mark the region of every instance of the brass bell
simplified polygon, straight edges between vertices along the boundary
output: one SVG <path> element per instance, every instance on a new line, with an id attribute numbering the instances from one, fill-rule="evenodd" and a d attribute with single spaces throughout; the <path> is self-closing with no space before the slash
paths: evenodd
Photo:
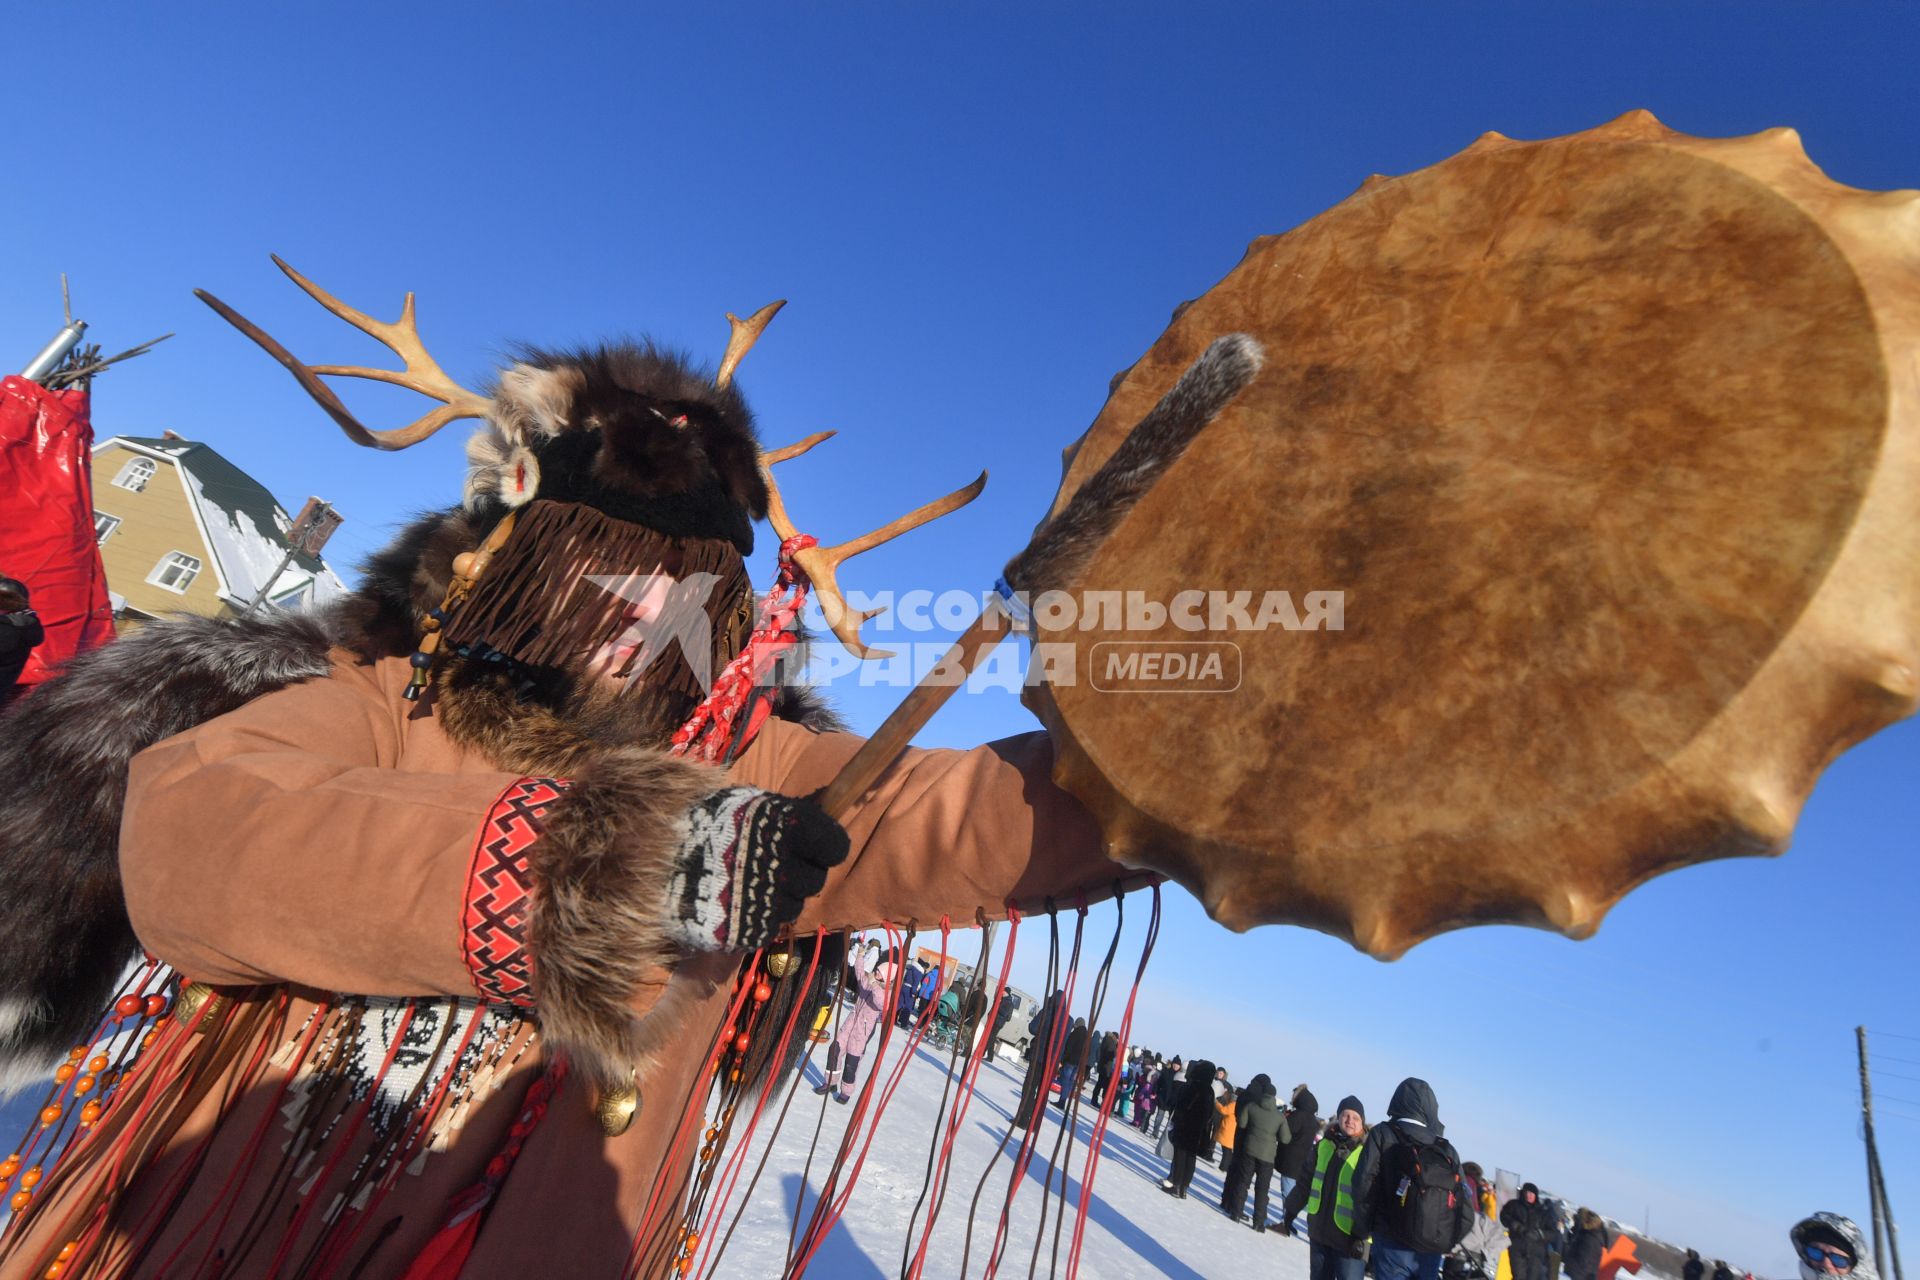
<path id="1" fill-rule="evenodd" d="M 174 1006 L 174 1014 L 177 1020 L 183 1024 L 190 1023 L 214 994 L 213 988 L 207 984 L 194 982 L 184 985 L 177 996 Z"/>
<path id="2" fill-rule="evenodd" d="M 770 955 L 766 961 L 769 974 L 776 979 L 783 979 L 791 974 L 798 966 L 799 957 L 791 951 Z"/>
<path id="3" fill-rule="evenodd" d="M 620 1136 L 629 1129 L 640 1108 L 640 1098 L 637 1083 L 629 1083 L 601 1091 L 594 1107 L 594 1114 L 604 1134 L 610 1138 Z"/>

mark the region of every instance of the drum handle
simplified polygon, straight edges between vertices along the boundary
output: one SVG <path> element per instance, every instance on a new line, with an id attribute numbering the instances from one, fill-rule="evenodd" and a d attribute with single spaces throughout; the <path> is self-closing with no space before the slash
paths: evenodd
<path id="1" fill-rule="evenodd" d="M 1013 628 L 1013 619 L 997 596 L 991 596 L 981 614 L 847 762 L 819 796 L 821 806 L 834 818 L 841 819 L 900 755 L 922 727 Z"/>

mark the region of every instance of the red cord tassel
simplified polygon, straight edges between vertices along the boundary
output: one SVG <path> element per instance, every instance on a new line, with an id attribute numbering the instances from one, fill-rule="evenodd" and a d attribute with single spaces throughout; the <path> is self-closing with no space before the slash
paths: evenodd
<path id="1" fill-rule="evenodd" d="M 447 1221 L 412 1261 L 401 1280 L 457 1280 L 468 1261 L 491 1204 L 532 1132 L 539 1124 L 567 1074 L 567 1061 L 555 1058 L 529 1091 L 520 1116 L 516 1119 L 501 1150 L 489 1161 L 481 1181 L 464 1191 L 449 1204 Z"/>

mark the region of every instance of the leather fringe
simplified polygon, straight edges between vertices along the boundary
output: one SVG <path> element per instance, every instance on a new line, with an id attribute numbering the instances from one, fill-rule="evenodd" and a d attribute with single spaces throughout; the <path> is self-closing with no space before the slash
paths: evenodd
<path id="1" fill-rule="evenodd" d="M 493 558 L 485 575 L 446 625 L 445 643 L 455 647 L 480 645 L 529 666 L 575 667 L 583 656 L 618 638 L 628 628 L 627 613 L 634 601 L 614 589 L 608 580 L 648 574 L 669 575 L 676 581 L 668 610 L 702 609 L 712 642 L 712 664 L 706 673 L 696 673 L 678 643 L 640 648 L 615 674 L 700 698 L 707 693 L 699 675 L 709 680 L 737 655 L 752 628 L 754 599 L 744 559 L 725 539 L 672 538 L 635 523 L 617 520 L 583 504 L 536 500 L 522 511 L 511 536 Z M 654 624 L 653 633 L 666 637 L 678 631 L 673 617 Z M 644 653 L 649 666 L 637 672 L 631 667 Z"/>

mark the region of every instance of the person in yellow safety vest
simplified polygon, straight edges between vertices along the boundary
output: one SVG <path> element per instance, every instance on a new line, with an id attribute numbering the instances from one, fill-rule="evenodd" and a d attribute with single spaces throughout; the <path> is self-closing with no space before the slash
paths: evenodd
<path id="1" fill-rule="evenodd" d="M 1310 1280 L 1362 1280 L 1365 1267 L 1365 1239 L 1355 1239 L 1354 1175 L 1367 1129 L 1362 1102 L 1355 1096 L 1343 1098 L 1316 1149 L 1310 1196 L 1305 1209 L 1310 1245 Z"/>

